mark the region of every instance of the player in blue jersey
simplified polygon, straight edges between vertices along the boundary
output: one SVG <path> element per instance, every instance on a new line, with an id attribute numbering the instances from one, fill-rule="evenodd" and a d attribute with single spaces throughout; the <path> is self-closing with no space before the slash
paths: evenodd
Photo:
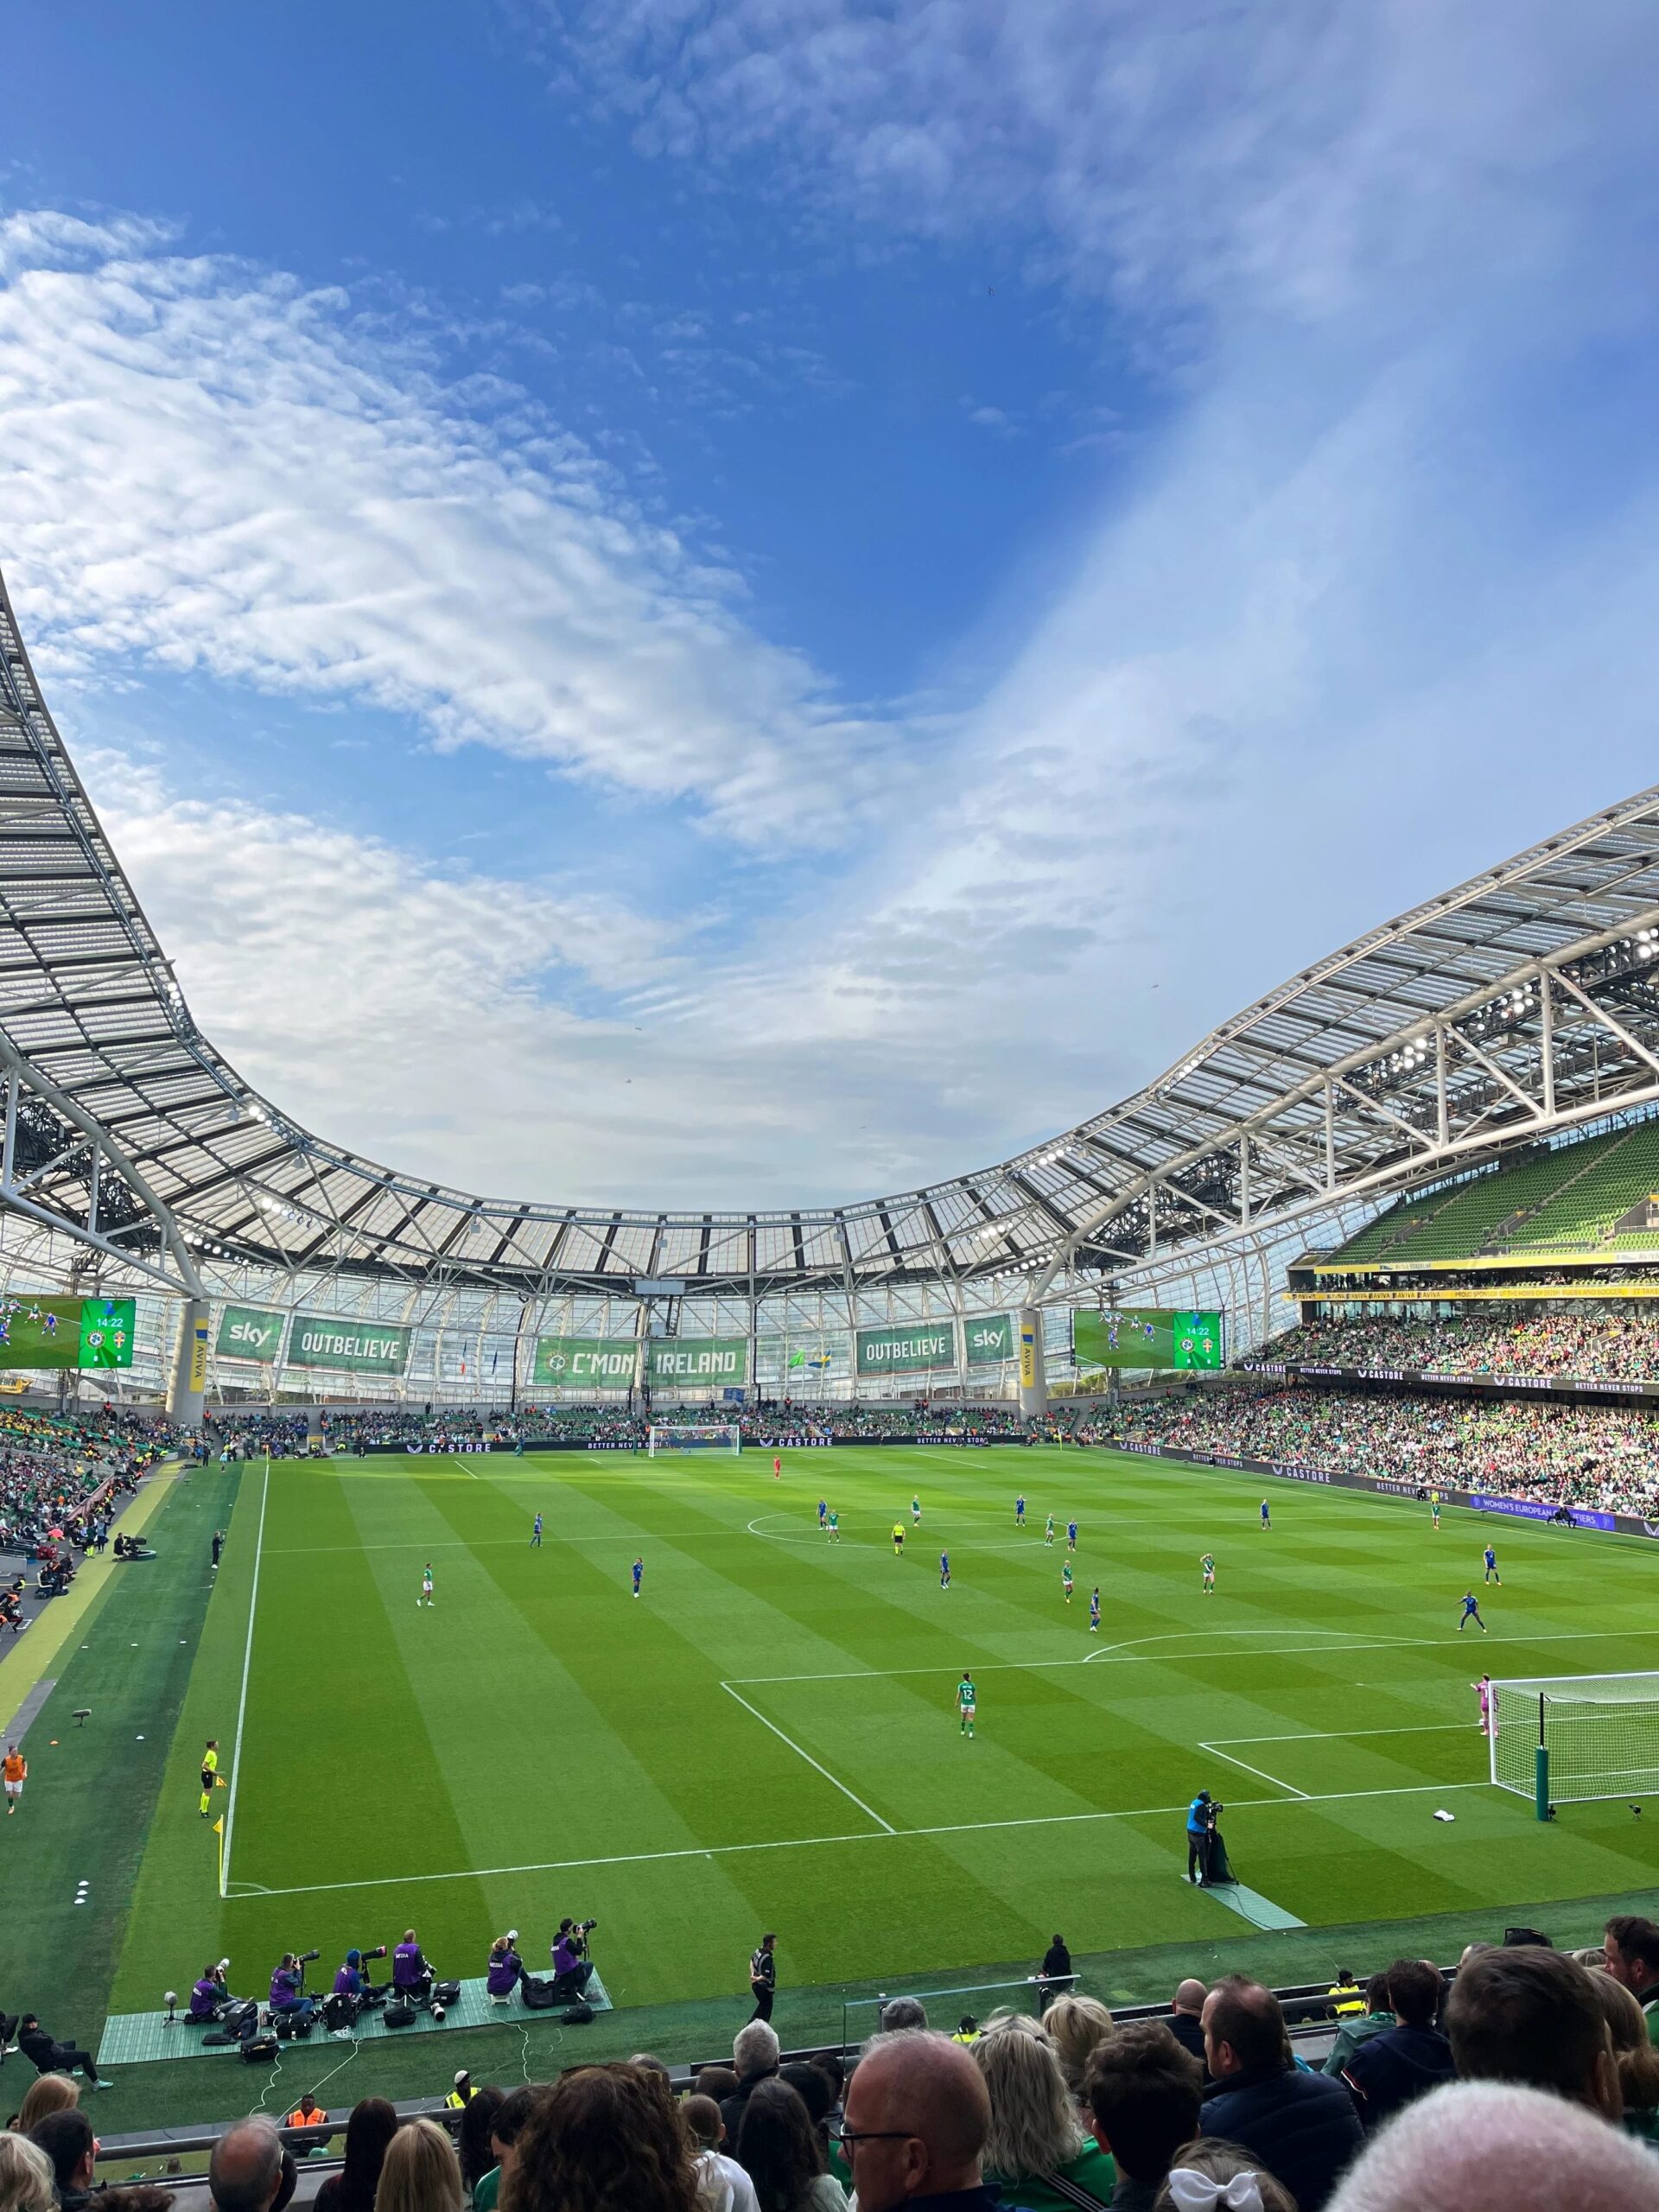
<path id="1" fill-rule="evenodd" d="M 1269 1501 L 1264 1497 L 1260 1503 L 1260 1524 L 1263 1530 L 1270 1529 L 1271 1525 Z"/>
<path id="2" fill-rule="evenodd" d="M 1478 1601 L 1471 1591 L 1465 1593 L 1462 1600 L 1462 1613 L 1458 1624 L 1460 1633 L 1471 1618 L 1484 1633 L 1488 1632 L 1486 1625 L 1481 1618 L 1478 1609 Z"/>
<path id="3" fill-rule="evenodd" d="M 1021 1528 L 1025 1525 L 1026 1508 L 1026 1499 L 1022 1493 L 1016 1497 L 1015 1507 L 1016 1528 Z"/>
<path id="4" fill-rule="evenodd" d="M 640 1596 L 644 1568 L 643 1557 L 637 1556 L 632 1567 L 632 1598 L 637 1599 Z"/>
<path id="5" fill-rule="evenodd" d="M 825 1528 L 828 1510 L 827 1501 L 822 1498 L 818 1501 L 817 1509 L 818 1524 L 822 1531 Z"/>
<path id="6" fill-rule="evenodd" d="M 543 1522 L 543 1514 L 539 1511 L 535 1515 L 531 1541 L 531 1548 L 542 1548 Z"/>
<path id="7" fill-rule="evenodd" d="M 1501 1587 L 1501 1576 L 1497 1572 L 1495 1548 L 1489 1542 L 1484 1549 L 1484 1579 L 1487 1583 L 1497 1582 Z"/>
<path id="8" fill-rule="evenodd" d="M 949 1587 L 950 1583 L 950 1571 L 948 1553 L 942 1552 L 940 1555 L 940 1586 L 942 1589 Z"/>
<path id="9" fill-rule="evenodd" d="M 1090 1630 L 1091 1634 L 1098 1634 L 1101 1609 L 1101 1599 L 1099 1586 L 1096 1586 L 1091 1593 L 1090 1607 Z"/>
<path id="10" fill-rule="evenodd" d="M 1067 1550 L 1076 1552 L 1077 1540 L 1077 1524 L 1074 1518 L 1067 1522 Z"/>

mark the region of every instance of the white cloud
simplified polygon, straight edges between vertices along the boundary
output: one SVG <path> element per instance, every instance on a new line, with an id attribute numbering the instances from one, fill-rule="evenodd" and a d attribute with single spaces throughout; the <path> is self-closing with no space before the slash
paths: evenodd
<path id="1" fill-rule="evenodd" d="M 1190 0 L 1134 9 L 1090 0 L 550 0 L 549 18 L 649 151 L 719 162 L 762 148 L 807 196 L 830 197 L 870 226 L 963 240 L 1013 232 L 1033 243 L 1034 264 L 1164 315 L 1281 312 L 1315 316 L 1373 312 L 1378 271 L 1404 272 L 1439 256 L 1454 232 L 1496 260 L 1525 259 L 1560 235 L 1553 176 L 1565 161 L 1605 165 L 1646 143 L 1656 29 L 1643 0 L 1609 0 L 1586 15 L 1538 0 L 1294 0 L 1265 10 Z"/>
<path id="2" fill-rule="evenodd" d="M 477 741 L 658 801 L 679 801 L 739 838 L 836 838 L 893 779 L 904 734 L 848 714 L 804 657 L 760 638 L 742 620 L 741 586 L 633 504 L 619 478 L 505 386 L 446 391 L 425 362 L 356 318 L 349 298 L 223 259 L 182 256 L 150 225 L 96 226 L 35 213 L 0 223 L 0 486 L 10 581 L 48 671 L 60 678 L 131 657 L 321 699 L 357 698 L 416 718 L 444 745 Z"/>

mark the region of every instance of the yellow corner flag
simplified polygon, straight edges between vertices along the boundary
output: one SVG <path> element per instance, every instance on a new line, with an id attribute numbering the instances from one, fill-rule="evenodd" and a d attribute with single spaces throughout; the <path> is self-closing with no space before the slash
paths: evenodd
<path id="1" fill-rule="evenodd" d="M 222 1815 L 213 1825 L 214 1832 L 222 1837 L 224 1831 L 224 1820 Z"/>

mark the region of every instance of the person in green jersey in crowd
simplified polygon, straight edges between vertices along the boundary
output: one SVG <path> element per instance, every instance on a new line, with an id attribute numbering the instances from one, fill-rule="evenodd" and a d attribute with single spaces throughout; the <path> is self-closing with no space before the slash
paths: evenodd
<path id="1" fill-rule="evenodd" d="M 970 1739 L 975 1735 L 976 1689 L 969 1672 L 966 1670 L 957 1689 L 957 1700 L 959 1713 L 959 1732 Z"/>
<path id="2" fill-rule="evenodd" d="M 1206 1552 L 1201 1558 L 1202 1594 L 1214 1594 L 1216 1585 L 1216 1569 L 1213 1556 Z"/>

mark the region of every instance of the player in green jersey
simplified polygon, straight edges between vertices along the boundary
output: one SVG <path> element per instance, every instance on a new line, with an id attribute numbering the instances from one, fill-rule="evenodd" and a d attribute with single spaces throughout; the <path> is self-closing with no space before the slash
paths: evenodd
<path id="1" fill-rule="evenodd" d="M 1214 1594 L 1216 1586 L 1216 1569 L 1213 1556 L 1207 1553 L 1201 1557 L 1202 1594 Z"/>
<path id="2" fill-rule="evenodd" d="M 976 1691 L 970 1673 L 966 1670 L 957 1689 L 957 1699 L 959 1713 L 959 1733 L 971 1739 L 975 1733 Z"/>

